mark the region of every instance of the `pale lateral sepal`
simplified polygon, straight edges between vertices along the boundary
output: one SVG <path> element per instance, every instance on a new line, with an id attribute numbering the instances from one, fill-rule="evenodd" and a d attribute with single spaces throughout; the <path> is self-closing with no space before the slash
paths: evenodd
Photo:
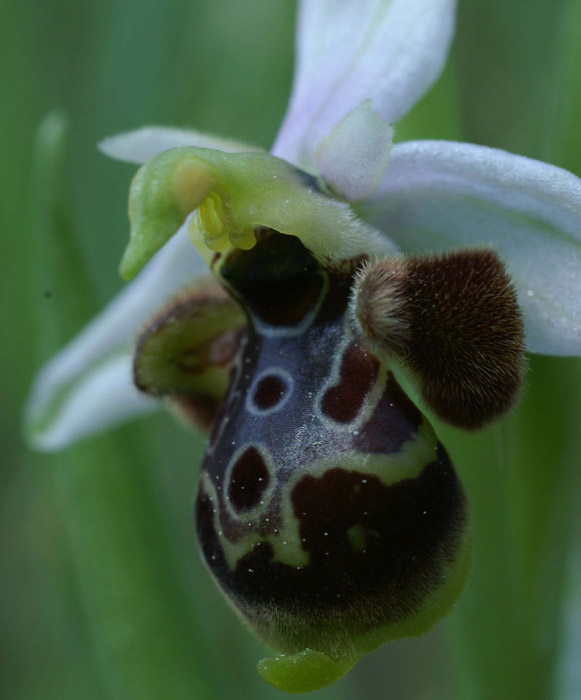
<path id="1" fill-rule="evenodd" d="M 159 402 L 140 393 L 132 382 L 132 361 L 130 355 L 124 353 L 110 358 L 86 374 L 81 375 L 76 382 L 59 393 L 53 393 L 51 402 L 40 421 L 35 420 L 35 416 L 29 416 L 29 440 L 33 448 L 48 452 L 57 451 L 79 440 L 98 433 L 126 421 L 159 408 Z"/>
<path id="2" fill-rule="evenodd" d="M 104 362 L 111 356 L 124 353 L 129 360 L 133 343 L 138 332 L 157 310 L 171 299 L 182 289 L 208 272 L 204 262 L 190 242 L 185 226 L 149 263 L 131 284 L 127 285 L 99 315 L 41 369 L 35 380 L 27 408 L 27 421 L 33 443 L 41 450 L 45 444 L 54 444 L 43 435 L 49 428 L 40 426 L 60 425 L 62 419 L 59 412 L 70 403 L 67 397 L 77 394 L 79 383 L 86 383 L 94 372 L 100 373 Z M 90 403 L 86 402 L 83 408 L 87 426 L 93 419 Z M 75 433 L 76 422 L 67 433 L 68 442 L 73 442 L 79 437 Z M 100 424 L 96 419 L 94 423 L 96 431 Z M 142 404 L 136 402 L 136 409 Z"/>
<path id="3" fill-rule="evenodd" d="M 488 246 L 499 253 L 517 289 L 519 302 L 524 312 L 527 349 L 535 353 L 555 355 L 581 355 L 581 179 L 558 167 L 484 146 L 441 141 L 418 141 L 399 144 L 393 147 L 388 168 L 373 197 L 357 205 L 360 215 L 395 240 L 403 252 L 416 253 L 453 250 L 459 247 Z"/>

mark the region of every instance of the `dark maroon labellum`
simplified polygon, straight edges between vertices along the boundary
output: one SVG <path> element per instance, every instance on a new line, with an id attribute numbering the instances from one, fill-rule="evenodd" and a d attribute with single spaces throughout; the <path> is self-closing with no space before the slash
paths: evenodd
<path id="1" fill-rule="evenodd" d="M 242 341 L 231 385 L 215 421 L 204 459 L 196 509 L 197 531 L 203 555 L 219 585 L 263 639 L 287 654 L 311 647 L 335 657 L 349 655 L 355 639 L 442 612 L 434 603 L 465 546 L 466 516 L 464 493 L 449 459 L 429 424 L 400 388 L 391 371 L 374 356 L 355 329 L 348 308 L 356 261 L 338 270 L 326 270 L 317 263 L 297 238 L 265 231 L 252 251 L 232 251 L 217 271 L 232 294 L 246 308 L 249 324 Z"/>

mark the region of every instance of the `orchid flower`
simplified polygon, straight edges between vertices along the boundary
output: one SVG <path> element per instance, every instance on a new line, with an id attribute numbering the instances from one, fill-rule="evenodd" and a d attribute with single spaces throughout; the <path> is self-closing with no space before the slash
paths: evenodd
<path id="1" fill-rule="evenodd" d="M 348 671 L 358 658 L 388 640 L 423 632 L 451 608 L 463 586 L 470 564 L 470 529 L 461 485 L 430 424 L 403 392 L 391 370 L 399 368 L 436 416 L 462 429 L 476 429 L 508 411 L 518 396 L 524 371 L 523 351 L 560 355 L 581 354 L 581 180 L 560 168 L 483 146 L 439 141 L 393 143 L 393 126 L 433 84 L 444 66 L 454 30 L 455 0 L 303 0 L 299 7 L 295 76 L 289 107 L 270 154 L 239 143 L 193 131 L 150 127 L 104 140 L 100 148 L 111 157 L 141 165 L 130 191 L 131 239 L 122 264 L 122 275 L 136 278 L 85 330 L 43 368 L 35 382 L 28 409 L 32 445 L 53 451 L 160 405 L 171 405 L 201 429 L 211 429 L 197 502 L 197 526 L 204 557 L 223 591 L 260 637 L 283 655 L 261 661 L 261 675 L 284 690 L 303 691 L 325 686 Z"/>

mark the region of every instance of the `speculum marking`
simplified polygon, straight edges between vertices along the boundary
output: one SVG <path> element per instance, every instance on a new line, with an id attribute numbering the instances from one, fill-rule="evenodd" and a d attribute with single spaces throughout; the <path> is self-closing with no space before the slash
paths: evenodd
<path id="1" fill-rule="evenodd" d="M 277 405 L 282 399 L 288 388 L 285 381 L 279 376 L 275 374 L 270 374 L 260 379 L 254 391 L 253 399 L 256 406 L 261 410 L 267 410 Z"/>
<path id="2" fill-rule="evenodd" d="M 347 348 L 342 359 L 339 383 L 326 391 L 323 397 L 321 407 L 325 416 L 339 423 L 347 423 L 354 420 L 362 408 L 367 395 L 377 380 L 379 365 L 377 359 L 365 351 L 360 344 L 353 342 Z"/>
<path id="3" fill-rule="evenodd" d="M 269 482 L 269 471 L 260 453 L 254 446 L 250 446 L 240 456 L 232 468 L 228 489 L 228 497 L 232 506 L 237 513 L 249 511 L 258 506 Z"/>

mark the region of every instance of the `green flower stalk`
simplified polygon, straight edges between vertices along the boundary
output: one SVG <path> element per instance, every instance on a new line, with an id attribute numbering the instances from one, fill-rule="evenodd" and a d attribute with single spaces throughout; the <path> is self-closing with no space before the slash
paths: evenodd
<path id="1" fill-rule="evenodd" d="M 470 570 L 471 538 L 469 511 L 461 484 L 429 421 L 401 388 L 402 376 L 436 417 L 464 431 L 480 428 L 508 412 L 520 395 L 525 367 L 524 351 L 578 355 L 581 348 L 579 253 L 581 181 L 559 168 L 477 145 L 423 141 L 392 145 L 393 123 L 407 111 L 439 75 L 453 34 L 455 2 L 366 0 L 356 6 L 330 1 L 300 4 L 295 84 L 288 111 L 270 155 L 195 132 L 150 128 L 106 140 L 101 147 L 112 156 L 144 164 L 135 176 L 130 193 L 131 238 L 121 266 L 124 278 L 136 277 L 116 301 L 40 373 L 30 401 L 29 420 L 33 444 L 50 451 L 163 402 L 209 435 L 196 502 L 196 528 L 203 556 L 219 586 L 241 616 L 278 655 L 260 662 L 259 673 L 277 688 L 295 693 L 321 688 L 345 674 L 359 658 L 389 640 L 422 633 L 450 609 L 460 593 Z"/>

